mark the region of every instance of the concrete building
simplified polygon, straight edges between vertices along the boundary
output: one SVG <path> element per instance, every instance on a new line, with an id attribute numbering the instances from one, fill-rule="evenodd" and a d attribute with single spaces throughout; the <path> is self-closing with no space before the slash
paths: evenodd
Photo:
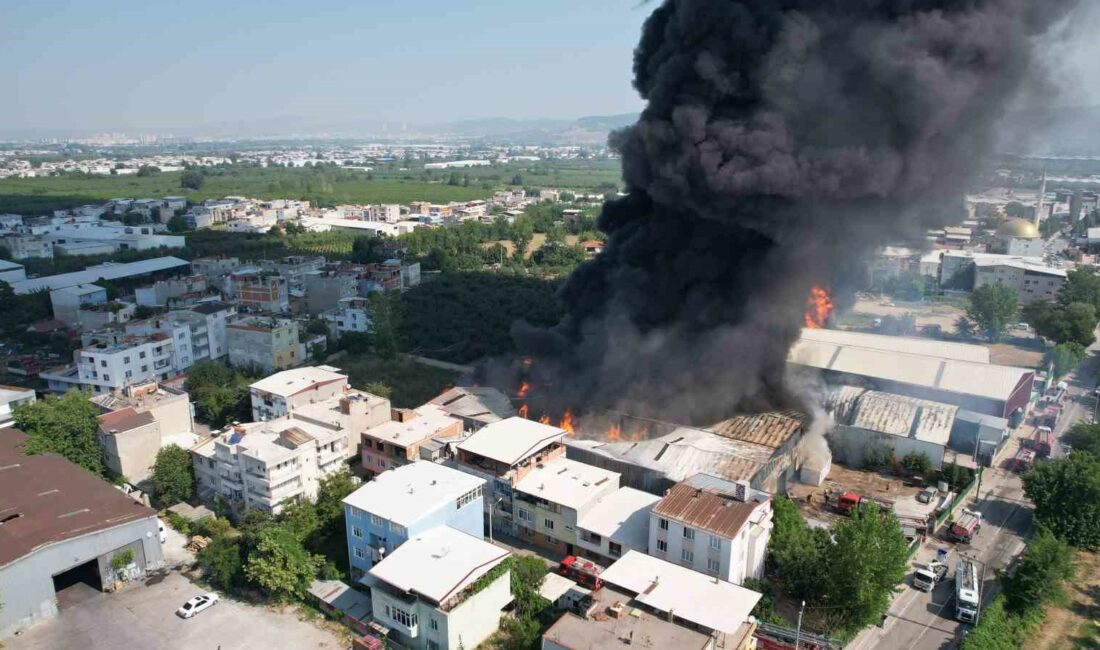
<path id="1" fill-rule="evenodd" d="M 184 277 L 158 281 L 148 286 L 135 288 L 135 299 L 137 304 L 155 307 L 168 307 L 176 300 L 186 296 L 205 296 L 208 292 L 208 283 L 206 278 L 200 274 Z"/>
<path id="2" fill-rule="evenodd" d="M 337 270 L 319 270 L 304 275 L 304 287 L 308 312 L 312 315 L 316 315 L 339 308 L 343 300 L 356 297 L 359 291 L 359 273 Z"/>
<path id="3" fill-rule="evenodd" d="M 1065 283 L 1067 275 L 1066 270 L 1019 259 L 980 259 L 975 261 L 976 270 L 974 290 L 986 285 L 999 283 L 1012 289 L 1021 303 L 1026 303 L 1038 300 L 1051 302 L 1057 299 L 1058 293 Z"/>
<path id="4" fill-rule="evenodd" d="M 3 237 L 0 241 L 0 246 L 7 248 L 13 260 L 22 260 L 32 258 L 38 258 L 53 259 L 53 244 L 51 239 L 41 236 L 12 235 Z"/>
<path id="5" fill-rule="evenodd" d="M 619 490 L 619 474 L 564 458 L 558 458 L 547 462 L 538 464 L 514 485 L 513 496 L 515 511 L 516 535 L 522 540 L 552 551 L 563 557 L 576 553 L 578 534 L 578 521 L 603 498 Z"/>
<path id="6" fill-rule="evenodd" d="M 302 361 L 299 357 L 298 322 L 289 319 L 253 316 L 249 316 L 227 323 L 226 328 L 229 363 L 235 366 L 245 367 L 254 365 L 269 373 L 297 366 Z"/>
<path id="7" fill-rule="evenodd" d="M 423 457 L 421 453 L 421 446 L 434 439 L 452 438 L 460 435 L 463 430 L 461 421 L 449 416 L 435 405 L 426 404 L 416 409 L 395 410 L 391 421 L 372 428 L 363 433 L 361 444 L 361 463 L 368 476 L 376 476 L 394 468 L 412 463 Z"/>
<path id="8" fill-rule="evenodd" d="M 141 384 L 170 378 L 176 374 L 172 361 L 173 355 L 173 342 L 167 335 L 157 333 L 151 336 L 136 336 L 124 335 L 117 333 L 95 333 L 92 343 L 76 351 L 74 355 L 80 385 L 89 388 L 94 394 L 98 394 L 121 390 L 133 384 Z"/>
<path id="9" fill-rule="evenodd" d="M 320 318 L 329 323 L 331 334 L 337 338 L 348 332 L 361 333 L 369 331 L 371 326 L 371 322 L 368 299 L 360 297 L 347 297 L 339 300 L 335 308 L 320 314 Z"/>
<path id="10" fill-rule="evenodd" d="M 191 261 L 192 269 L 195 274 L 203 276 L 209 281 L 217 281 L 241 268 L 240 258 L 219 256 L 220 257 L 196 258 Z"/>
<path id="11" fill-rule="evenodd" d="M 241 311 L 248 311 L 272 313 L 282 313 L 289 310 L 289 285 L 287 279 L 278 275 L 252 272 L 240 272 L 229 275 L 225 282 L 226 293 L 235 300 Z"/>
<path id="12" fill-rule="evenodd" d="M 650 514 L 653 507 L 661 498 L 629 487 L 622 487 L 615 491 L 600 497 L 577 521 L 577 543 L 581 554 L 602 565 L 610 565 L 631 549 L 645 553 L 649 552 L 649 534 Z"/>
<path id="13" fill-rule="evenodd" d="M 102 410 L 97 431 L 97 439 L 104 452 L 105 465 L 115 474 L 125 476 L 134 484 L 148 479 L 157 454 L 162 447 L 173 444 L 185 449 L 191 448 L 198 440 L 194 433 L 191 403 L 187 392 L 164 385 L 152 383 L 142 386 L 132 386 L 122 392 L 97 395 L 91 401 Z"/>
<path id="14" fill-rule="evenodd" d="M 765 554 L 772 527 L 772 509 L 769 494 L 750 488 L 746 482 L 738 483 L 703 474 L 697 474 L 674 486 L 652 509 L 649 528 L 649 548 L 652 555 L 735 584 L 743 584 L 746 579 L 763 577 Z"/>
<path id="15" fill-rule="evenodd" d="M 981 346 L 905 337 L 882 336 L 822 329 L 806 329 L 788 353 L 788 363 L 817 369 L 833 383 L 857 385 L 890 393 L 955 405 L 968 410 L 1007 419 L 1025 412 L 1030 401 L 1035 374 L 1033 370 L 989 363 L 989 349 Z"/>
<path id="16" fill-rule="evenodd" d="M 381 561 L 408 540 L 438 526 L 448 526 L 475 537 L 482 536 L 484 523 L 483 480 L 467 473 L 428 461 L 420 461 L 381 473 L 344 499 L 349 559 L 353 580 L 358 580 L 377 563 Z"/>
<path id="17" fill-rule="evenodd" d="M 92 246 L 107 246 L 108 252 L 132 250 L 146 250 L 162 248 L 182 248 L 186 246 L 186 238 L 181 235 L 162 234 L 157 230 L 164 227 L 159 225 L 150 225 L 130 226 L 99 223 L 90 224 L 55 225 L 47 236 L 52 238 L 55 248 L 72 254 L 82 246 L 88 246 L 90 251 Z"/>
<path id="18" fill-rule="evenodd" d="M 169 312 L 169 316 L 179 316 L 187 318 L 191 324 L 191 338 L 196 360 L 208 359 L 217 360 L 224 358 L 229 353 L 228 344 L 227 325 L 237 314 L 236 307 L 228 303 L 217 301 L 204 301 L 185 309 Z M 196 323 L 194 319 L 195 315 L 202 320 Z"/>
<path id="19" fill-rule="evenodd" d="M 0 592 L 5 600 L 0 613 L 0 640 L 28 626 L 58 615 L 58 590 L 77 582 L 86 582 L 101 590 L 113 590 L 118 583 L 139 581 L 147 572 L 163 565 L 156 512 L 60 456 L 52 454 L 26 455 L 21 451 L 27 435 L 15 429 L 0 429 L 0 493 L 3 497 L 3 522 L 0 526 Z M 132 560 L 119 569 L 112 568 L 112 560 L 132 554 Z"/>
<path id="20" fill-rule="evenodd" d="M 456 445 L 455 466 L 463 471 L 469 472 L 486 480 L 488 493 L 486 503 L 492 527 L 513 535 L 517 533 L 517 523 L 514 517 L 513 492 L 515 485 L 539 465 L 565 455 L 564 441 L 565 433 L 562 429 L 517 417 L 512 417 L 486 425 Z"/>
<path id="21" fill-rule="evenodd" d="M 374 620 L 389 629 L 389 638 L 407 648 L 415 650 L 454 650 L 477 647 L 498 629 L 502 611 L 512 600 L 509 570 L 494 572 L 486 584 L 477 584 L 508 556 L 509 552 L 482 540 L 480 536 L 472 536 L 446 526 L 440 526 L 409 540 L 384 560 L 373 567 L 362 582 L 370 588 Z"/>
<path id="22" fill-rule="evenodd" d="M 257 421 L 269 420 L 288 415 L 298 407 L 323 401 L 344 394 L 349 388 L 347 375 L 341 374 L 338 369 L 330 366 L 310 366 L 275 373 L 250 385 L 250 394 L 253 419 Z"/>
<path id="23" fill-rule="evenodd" d="M 600 576 L 604 583 L 632 598 L 631 604 L 646 612 L 714 637 L 718 648 L 751 648 L 754 644 L 751 637 L 756 625 L 751 613 L 762 594 L 714 577 L 635 551 L 630 551 L 621 559 L 603 571 Z"/>
<path id="24" fill-rule="evenodd" d="M 16 386 L 4 385 L 0 384 L 0 428 L 8 427 L 12 425 L 14 418 L 13 414 L 16 407 L 25 404 L 30 404 L 36 402 L 36 394 L 34 390 Z"/>
<path id="25" fill-rule="evenodd" d="M 81 284 L 54 290 L 50 292 L 50 297 L 54 318 L 61 321 L 71 328 L 79 331 L 85 329 L 85 322 L 91 315 L 90 310 L 85 308 L 108 304 L 108 294 L 106 289 L 94 284 Z"/>

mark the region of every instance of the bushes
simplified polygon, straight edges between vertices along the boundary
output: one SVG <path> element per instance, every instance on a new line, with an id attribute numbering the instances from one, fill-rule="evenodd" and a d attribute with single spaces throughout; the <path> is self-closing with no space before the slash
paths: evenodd
<path id="1" fill-rule="evenodd" d="M 983 612 L 980 621 L 965 638 L 960 646 L 961 650 L 1015 650 L 1025 647 L 1029 635 L 1038 627 L 1042 620 L 1042 610 L 1037 610 L 1021 617 L 1012 615 L 1005 609 L 1005 596 L 997 596 Z"/>
<path id="2" fill-rule="evenodd" d="M 903 457 L 900 464 L 907 474 L 925 477 L 932 473 L 932 464 L 927 454 L 912 452 Z"/>
<path id="3" fill-rule="evenodd" d="M 885 470 L 893 467 L 896 461 L 893 449 L 889 444 L 881 441 L 873 441 L 867 445 L 864 451 L 863 464 L 865 468 L 876 470 Z"/>

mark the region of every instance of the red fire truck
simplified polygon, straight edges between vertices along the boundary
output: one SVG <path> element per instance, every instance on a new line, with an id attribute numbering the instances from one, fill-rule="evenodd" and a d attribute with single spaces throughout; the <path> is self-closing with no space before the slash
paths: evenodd
<path id="1" fill-rule="evenodd" d="M 589 560 L 571 555 L 562 560 L 558 568 L 558 574 L 573 580 L 583 587 L 594 591 L 603 587 L 599 575 L 604 568 Z"/>

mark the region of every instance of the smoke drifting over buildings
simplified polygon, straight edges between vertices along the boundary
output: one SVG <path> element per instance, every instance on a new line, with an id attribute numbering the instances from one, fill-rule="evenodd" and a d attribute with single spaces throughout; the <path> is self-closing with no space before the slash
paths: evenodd
<path id="1" fill-rule="evenodd" d="M 562 287 L 567 316 L 549 331 L 518 323 L 513 332 L 522 351 L 534 356 L 534 384 L 551 386 L 531 396 L 548 407 L 592 405 L 689 422 L 714 421 L 735 412 L 795 404 L 783 380 L 786 353 L 802 325 L 806 297 L 814 284 L 829 287 L 842 306 L 870 249 L 961 218 L 963 190 L 990 147 L 992 126 L 1030 68 L 1033 38 L 1072 8 L 1075 0 L 667 0 L 648 19 L 635 54 L 635 86 L 648 103 L 637 123 L 611 137 L 621 154 L 628 195 L 605 204 L 599 223 L 611 240 L 602 255 L 579 268 Z"/>

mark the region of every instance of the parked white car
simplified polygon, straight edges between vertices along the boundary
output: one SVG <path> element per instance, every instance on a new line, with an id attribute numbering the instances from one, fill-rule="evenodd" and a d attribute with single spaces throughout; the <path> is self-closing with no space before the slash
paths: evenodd
<path id="1" fill-rule="evenodd" d="M 194 597 L 185 603 L 177 610 L 176 614 L 182 618 L 190 618 L 194 616 L 198 613 L 215 605 L 219 599 L 217 595 L 211 592 Z"/>

